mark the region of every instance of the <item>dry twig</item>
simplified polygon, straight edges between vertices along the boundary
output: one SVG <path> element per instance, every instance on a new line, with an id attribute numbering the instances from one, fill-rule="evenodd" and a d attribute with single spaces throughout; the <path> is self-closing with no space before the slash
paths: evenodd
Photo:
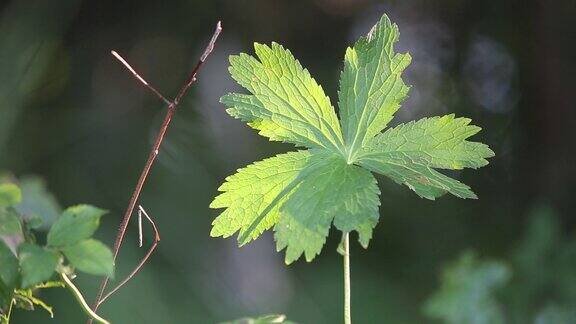
<path id="1" fill-rule="evenodd" d="M 128 206 L 118 230 L 114 248 L 114 258 L 115 262 L 118 255 L 126 233 L 127 227 L 139 198 L 144 185 L 157 157 L 165 135 L 170 125 L 172 119 L 180 102 L 196 79 L 196 75 L 205 61 L 212 51 L 222 29 L 219 21 L 209 43 L 189 76 L 186 80 L 173 100 L 169 100 L 158 91 L 147 81 L 137 73 L 135 69 L 131 67 L 129 63 L 116 52 L 112 50 L 112 53 L 133 75 L 140 82 L 166 104 L 168 109 L 142 172 L 129 202 Z M 93 308 L 95 312 L 100 305 L 127 282 L 141 269 L 155 249 L 160 239 L 159 233 L 154 222 L 146 213 L 140 205 L 139 212 L 144 214 L 153 227 L 155 234 L 155 239 L 150 249 L 135 268 L 120 284 L 105 295 L 104 294 L 109 278 L 107 277 L 102 280 Z M 93 322 L 89 319 L 88 323 Z"/>

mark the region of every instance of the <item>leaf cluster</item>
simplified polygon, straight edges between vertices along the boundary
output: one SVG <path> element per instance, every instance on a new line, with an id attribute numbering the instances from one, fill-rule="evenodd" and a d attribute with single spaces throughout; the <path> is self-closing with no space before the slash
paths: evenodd
<path id="1" fill-rule="evenodd" d="M 3 182 L 0 186 L 0 309 L 3 321 L 8 322 L 11 309 L 15 307 L 34 310 L 34 306 L 40 306 L 52 314 L 52 308 L 35 296 L 34 291 L 39 289 L 65 286 L 61 281 L 50 281 L 55 273 L 64 273 L 70 276 L 76 270 L 90 274 L 112 276 L 114 268 L 112 251 L 101 242 L 92 238 L 100 223 L 100 219 L 107 211 L 88 205 L 78 205 L 65 209 L 48 230 L 46 237 L 46 244 L 39 244 L 36 238 L 37 229 L 46 228 L 41 216 L 31 217 L 22 213 L 22 192 L 16 184 Z"/>

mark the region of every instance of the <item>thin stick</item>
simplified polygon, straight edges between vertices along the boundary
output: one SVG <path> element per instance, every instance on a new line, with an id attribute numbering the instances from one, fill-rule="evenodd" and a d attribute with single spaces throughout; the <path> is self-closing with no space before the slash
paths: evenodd
<path id="1" fill-rule="evenodd" d="M 146 212 L 143 207 L 139 205 L 139 218 L 143 214 L 152 226 L 154 233 L 154 239 L 152 245 L 148 251 L 139 263 L 129 275 L 123 280 L 114 288 L 104 296 L 100 300 L 99 304 L 101 304 L 134 277 L 141 269 L 155 250 L 160 240 L 160 236 L 159 232 L 155 223 L 152 219 Z"/>
<path id="2" fill-rule="evenodd" d="M 345 324 L 351 324 L 351 295 L 350 272 L 350 263 L 349 240 L 349 233 L 345 233 L 343 240 L 344 249 L 343 253 L 344 263 L 344 320 Z"/>
<path id="3" fill-rule="evenodd" d="M 139 247 L 142 247 L 143 245 L 143 238 L 142 219 L 142 213 L 143 209 L 141 205 L 139 205 L 138 216 L 138 225 L 139 243 Z"/>
<path id="4" fill-rule="evenodd" d="M 172 102 L 168 101 L 164 96 L 158 96 L 168 105 L 168 109 L 142 172 L 129 202 L 128 206 L 118 230 L 114 248 L 114 260 L 116 260 L 126 232 L 127 227 L 143 187 L 159 152 L 162 142 L 177 108 L 178 104 L 192 84 L 196 79 L 196 75 L 206 59 L 209 56 L 222 29 L 219 21 L 210 41 L 203 54 L 192 71 L 190 75 Z M 138 80 L 155 93 L 159 94 L 153 87 L 138 74 L 134 70 L 124 59 L 119 60 L 129 69 Z M 97 310 L 108 282 L 109 278 L 105 277 L 102 281 L 99 290 L 94 306 L 94 310 Z M 120 55 L 114 55 L 118 58 Z"/>
<path id="5" fill-rule="evenodd" d="M 114 56 L 132 73 L 134 77 L 138 80 L 146 87 L 150 90 L 158 97 L 168 105 L 171 105 L 171 102 L 167 99 L 158 91 L 152 86 L 143 78 L 137 73 L 123 57 L 119 55 L 116 51 L 112 50 L 111 53 Z"/>
<path id="6" fill-rule="evenodd" d="M 101 317 L 92 310 L 84 298 L 79 289 L 75 286 L 71 280 L 63 271 L 60 275 L 64 282 L 66 286 L 72 293 L 78 302 L 81 306 L 83 310 L 91 319 L 95 320 L 99 323 L 104 324 L 110 324 L 109 322 Z"/>

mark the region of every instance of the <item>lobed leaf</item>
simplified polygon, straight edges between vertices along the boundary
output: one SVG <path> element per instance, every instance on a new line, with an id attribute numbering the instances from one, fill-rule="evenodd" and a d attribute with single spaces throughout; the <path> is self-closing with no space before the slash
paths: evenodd
<path id="1" fill-rule="evenodd" d="M 229 94 L 221 98 L 229 114 L 244 121 L 270 139 L 293 143 L 311 150 L 284 154 L 255 163 L 230 176 L 219 189 L 222 193 L 209 206 L 226 209 L 214 220 L 211 235 L 227 237 L 239 231 L 238 240 L 241 246 L 256 238 L 264 231 L 274 227 L 278 250 L 286 249 L 286 262 L 290 263 L 303 255 L 309 262 L 321 251 L 332 223 L 343 232 L 358 231 L 361 245 L 367 246 L 378 221 L 379 191 L 376 181 L 370 171 L 382 174 L 401 184 L 405 184 L 421 197 L 434 199 L 448 192 L 460 198 L 477 198 L 468 186 L 439 172 L 434 169 L 480 168 L 495 154 L 486 145 L 466 140 L 480 130 L 465 118 L 456 118 L 452 115 L 429 118 L 401 125 L 381 133 L 393 117 L 410 88 L 401 80 L 401 74 L 411 61 L 410 55 L 395 53 L 394 46 L 399 37 L 398 28 L 385 14 L 369 33 L 346 51 L 344 68 L 341 74 L 339 96 L 340 122 L 322 89 L 289 51 L 274 42 L 271 46 L 255 44 L 257 58 L 244 54 L 230 56 L 230 72 L 233 78 L 252 94 Z"/>

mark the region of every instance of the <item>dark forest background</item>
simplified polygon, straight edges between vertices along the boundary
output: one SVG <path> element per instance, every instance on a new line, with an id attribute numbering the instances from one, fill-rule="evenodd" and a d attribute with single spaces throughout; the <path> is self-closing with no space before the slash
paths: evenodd
<path id="1" fill-rule="evenodd" d="M 456 175 L 475 190 L 480 199 L 475 201 L 444 197 L 434 202 L 421 199 L 407 189 L 381 177 L 381 218 L 368 251 L 355 244 L 352 248 L 353 317 L 357 323 L 420 323 L 430 321 L 423 309 L 426 300 L 441 286 L 441 269 L 472 249 L 480 260 L 496 260 L 510 269 L 511 279 L 494 293 L 507 322 L 530 323 L 546 308 L 576 309 L 576 136 L 576 2 L 532 0 L 488 1 L 394 1 L 346 0 L 286 1 L 208 0 L 140 1 L 20 0 L 0 4 L 0 169 L 21 178 L 40 176 L 62 206 L 86 202 L 109 210 L 98 236 L 110 245 L 166 107 L 137 83 L 110 54 L 111 48 L 120 52 L 165 94 L 172 97 L 195 63 L 219 19 L 225 31 L 192 90 L 181 105 L 140 202 L 154 216 L 163 237 L 158 250 L 141 274 L 100 309 L 114 323 L 213 323 L 247 315 L 283 313 L 299 323 L 337 323 L 342 321 L 342 259 L 335 251 L 340 236 L 334 230 L 322 254 L 311 263 L 300 261 L 285 267 L 282 254 L 276 253 L 270 234 L 239 250 L 234 240 L 209 238 L 210 224 L 218 212 L 207 208 L 223 178 L 250 162 L 293 149 L 290 145 L 271 143 L 226 114 L 218 98 L 227 92 L 240 90 L 227 73 L 228 55 L 240 52 L 253 53 L 252 42 L 277 42 L 289 48 L 335 101 L 345 48 L 368 30 L 384 12 L 400 26 L 399 51 L 409 51 L 414 59 L 404 78 L 413 88 L 393 123 L 450 112 L 469 117 L 484 130 L 473 139 L 489 144 L 496 154 L 488 167 Z M 55 305 L 56 319 L 42 312 L 15 312 L 14 323 L 80 323 L 85 317 L 67 291 L 55 289 L 44 294 Z M 117 275 L 128 272 L 141 256 L 134 224 L 122 251 Z M 91 299 L 100 278 L 82 275 L 78 281 Z M 520 249 L 527 255 L 525 264 L 517 261 Z"/>

